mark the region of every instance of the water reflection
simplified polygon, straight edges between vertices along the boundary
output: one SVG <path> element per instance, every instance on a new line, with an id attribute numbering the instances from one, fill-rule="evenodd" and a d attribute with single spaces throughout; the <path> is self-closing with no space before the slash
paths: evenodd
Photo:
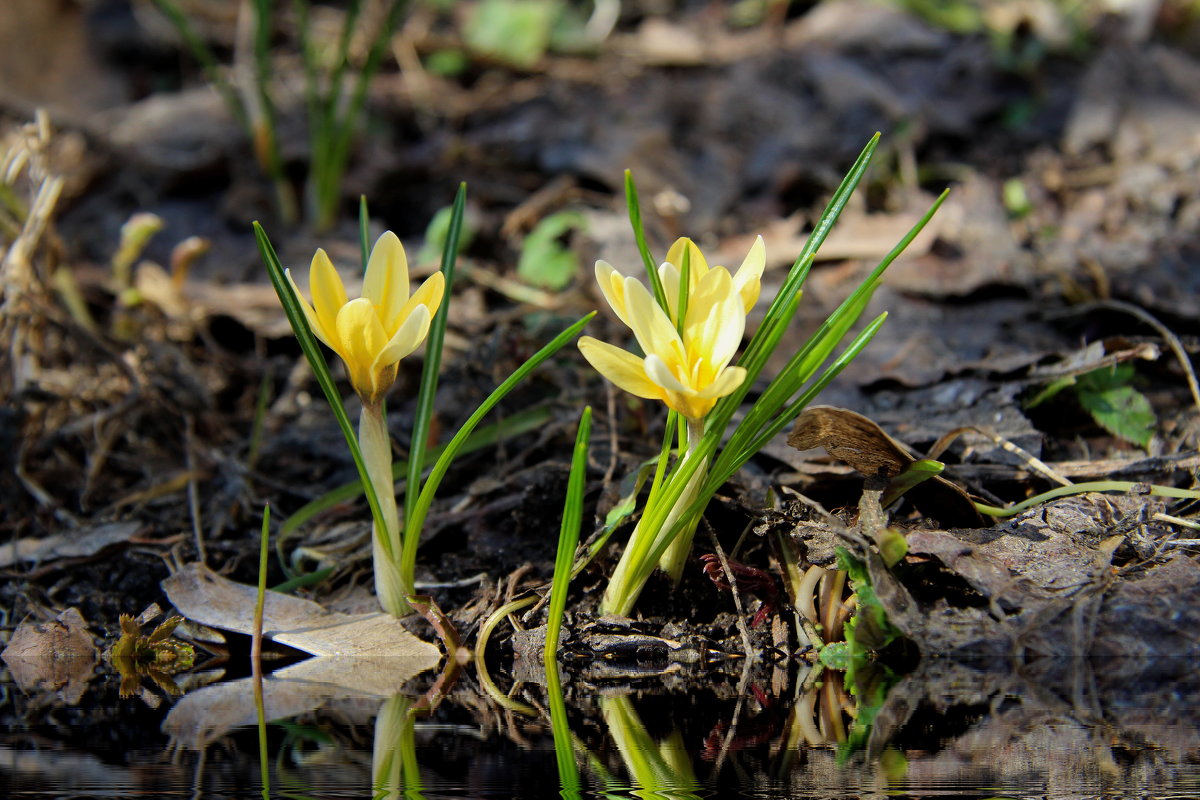
<path id="1" fill-rule="evenodd" d="M 49 694 L 27 694 L 4 682 L 1 701 L 0 782 L 10 796 L 37 797 L 137 793 L 143 796 L 248 797 L 269 781 L 271 797 L 350 795 L 382 798 L 631 796 L 666 798 L 750 796 L 785 798 L 944 793 L 966 796 L 1188 796 L 1200 791 L 1200 683 L 1185 662 L 1092 662 L 1076 659 L 1005 665 L 930 660 L 884 691 L 847 690 L 834 672 L 813 681 L 801 670 L 784 683 L 754 674 L 740 689 L 736 676 L 706 675 L 664 686 L 662 680 L 630 688 L 546 675 L 546 685 L 500 683 L 518 703 L 508 709 L 493 702 L 466 672 L 435 709 L 426 700 L 433 677 L 406 682 L 401 691 L 349 695 L 326 687 L 301 705 L 268 675 L 262 687 L 266 759 L 262 759 L 252 695 L 209 694 L 202 714 L 195 693 L 156 710 L 135 697 L 119 697 L 119 676 L 95 676 L 77 706 Z M 182 708 L 190 727 L 178 725 Z"/>

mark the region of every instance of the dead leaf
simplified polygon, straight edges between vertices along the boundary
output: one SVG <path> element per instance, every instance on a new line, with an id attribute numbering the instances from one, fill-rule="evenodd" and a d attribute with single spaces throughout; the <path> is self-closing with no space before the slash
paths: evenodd
<path id="1" fill-rule="evenodd" d="M 0 655 L 7 664 L 14 679 L 22 690 L 29 693 L 45 690 L 57 691 L 65 704 L 75 705 L 84 693 L 91 678 L 98 653 L 86 622 L 78 610 L 73 607 L 62 612 L 55 620 L 40 625 L 26 621 L 18 625 L 7 647 Z"/>
<path id="2" fill-rule="evenodd" d="M 265 718 L 271 720 L 288 718 L 310 712 L 330 702 L 350 698 L 382 699 L 395 696 L 412 677 L 436 665 L 437 659 L 423 660 L 419 657 L 358 657 L 354 658 L 313 658 L 274 672 L 263 680 L 263 701 Z M 190 693 L 176 703 L 163 723 L 162 730 L 170 736 L 175 744 L 191 749 L 203 749 L 235 728 L 253 725 L 257 722 L 253 677 L 211 685 Z"/>
<path id="3" fill-rule="evenodd" d="M 66 558 L 84 558 L 93 556 L 108 547 L 126 542 L 135 535 L 142 526 L 140 522 L 130 521 L 103 524 L 88 530 L 77 530 L 67 533 L 38 538 L 28 537 L 0 546 L 0 567 L 8 567 L 19 562 L 45 562 Z"/>
<path id="4" fill-rule="evenodd" d="M 435 645 L 422 641 L 407 631 L 396 618 L 382 612 L 352 615 L 329 611 L 314 602 L 269 591 L 265 602 L 263 628 L 264 637 L 317 656 L 395 658 L 421 665 L 417 672 L 436 666 L 441 654 Z M 250 635 L 257 596 L 256 588 L 228 580 L 200 564 L 192 564 L 164 580 L 162 585 L 172 603 L 187 618 L 205 625 Z"/>
<path id="5" fill-rule="evenodd" d="M 799 450 L 824 448 L 830 456 L 848 463 L 866 477 L 882 475 L 890 479 L 898 475 L 916 460 L 903 445 L 890 437 L 872 420 L 856 412 L 830 406 L 811 406 L 799 415 L 787 440 L 789 445 Z M 985 523 L 968 495 L 962 488 L 939 476 L 935 476 L 909 489 L 905 494 L 921 512 L 949 527 L 983 527 Z"/>
<path id="6" fill-rule="evenodd" d="M 1065 355 L 1055 363 L 1033 368 L 1029 374 L 1033 378 L 1050 380 L 1056 378 L 1081 375 L 1099 369 L 1135 359 L 1154 361 L 1161 355 L 1160 347 L 1150 342 L 1132 342 L 1121 337 L 1109 337 L 1103 340 L 1093 342 L 1081 349 Z"/>

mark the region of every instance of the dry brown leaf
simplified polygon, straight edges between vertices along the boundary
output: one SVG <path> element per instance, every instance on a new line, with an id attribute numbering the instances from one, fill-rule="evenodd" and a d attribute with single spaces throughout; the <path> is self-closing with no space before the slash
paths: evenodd
<path id="1" fill-rule="evenodd" d="M 285 719 L 310 712 L 332 701 L 350 698 L 383 699 L 396 695 L 411 678 L 436 664 L 438 660 L 424 661 L 417 657 L 372 657 L 368 658 L 313 658 L 274 672 L 263 680 L 263 699 L 264 713 L 267 720 Z M 211 685 L 187 694 L 173 706 L 162 727 L 175 744 L 190 749 L 203 749 L 235 728 L 253 725 L 257 722 L 253 677 Z"/>
<path id="2" fill-rule="evenodd" d="M 869 418 L 850 410 L 828 406 L 811 406 L 799 415 L 787 440 L 789 445 L 799 450 L 824 448 L 830 456 L 848 463 L 865 476 L 882 475 L 890 479 L 896 476 L 916 460 L 904 446 L 889 436 Z M 949 527 L 983 527 L 985 523 L 970 498 L 963 489 L 938 475 L 907 490 L 905 494 L 921 512 Z"/>
<path id="3" fill-rule="evenodd" d="M 270 640 L 319 656 L 387 658 L 419 666 L 414 673 L 436 666 L 441 654 L 435 645 L 422 641 L 407 631 L 396 618 L 382 612 L 367 614 L 350 615 L 329 611 L 314 602 L 269 591 L 264 606 L 263 635 Z M 164 580 L 162 585 L 172 603 L 188 619 L 216 628 L 247 634 L 251 633 L 257 595 L 256 588 L 228 580 L 200 564 L 192 564 Z"/>
<path id="4" fill-rule="evenodd" d="M 19 562 L 45 562 L 66 558 L 83 558 L 93 556 L 108 547 L 127 542 L 142 527 L 142 523 L 126 521 L 103 524 L 88 530 L 75 530 L 68 534 L 58 534 L 46 537 L 27 537 L 0 546 L 0 567 L 8 567 Z"/>
<path id="5" fill-rule="evenodd" d="M 23 691 L 31 693 L 40 690 L 56 690 L 68 705 L 76 704 L 86 689 L 98 655 L 92 636 L 87 630 L 86 622 L 78 610 L 73 607 L 65 610 L 54 620 L 41 624 L 25 621 L 18 625 L 6 649 L 0 654 L 18 685 Z"/>

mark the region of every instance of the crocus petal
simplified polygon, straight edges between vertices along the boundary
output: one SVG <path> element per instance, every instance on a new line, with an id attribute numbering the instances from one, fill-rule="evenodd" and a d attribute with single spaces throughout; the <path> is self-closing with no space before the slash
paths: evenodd
<path id="1" fill-rule="evenodd" d="M 711 329 L 717 322 L 713 317 L 713 309 L 733 292 L 732 282 L 727 270 L 721 266 L 709 271 L 699 282 L 690 295 L 684 328 L 687 339 L 693 347 L 706 347 L 700 343 L 710 341 L 712 336 Z"/>
<path id="2" fill-rule="evenodd" d="M 644 360 L 644 370 L 646 375 L 656 384 L 671 392 L 683 394 L 694 394 L 693 390 L 681 383 L 671 371 L 666 362 L 654 353 L 646 356 Z"/>
<path id="3" fill-rule="evenodd" d="M 726 396 L 736 390 L 744 381 L 748 372 L 742 367 L 728 367 L 721 371 L 714 381 L 700 391 L 696 393 L 696 397 L 706 399 L 714 399 Z"/>
<path id="4" fill-rule="evenodd" d="M 745 315 L 740 297 L 735 294 L 731 294 L 713 308 L 711 317 L 714 321 L 713 325 L 705 331 L 704 344 L 706 355 L 715 370 L 721 370 L 731 361 L 741 343 L 745 325 Z"/>
<path id="5" fill-rule="evenodd" d="M 709 268 L 707 261 L 701 250 L 693 241 L 686 237 L 680 237 L 672 245 L 668 252 L 666 260 L 675 265 L 682 275 L 684 247 L 689 249 L 689 271 L 690 275 L 689 290 L 694 288 L 698 280 L 708 272 Z"/>
<path id="6" fill-rule="evenodd" d="M 624 284 L 624 276 L 604 260 L 597 260 L 595 267 L 595 272 L 598 285 L 606 301 L 623 323 L 629 325 Z"/>
<path id="7" fill-rule="evenodd" d="M 646 376 L 642 360 L 619 348 L 589 336 L 583 336 L 578 341 L 578 348 L 587 361 L 603 376 L 619 388 L 636 396 L 651 399 L 663 399 L 663 390 Z"/>
<path id="8" fill-rule="evenodd" d="M 679 289 L 681 277 L 679 270 L 673 263 L 666 261 L 658 267 L 658 272 L 667 300 L 671 321 L 676 324 L 678 318 L 679 298 Z"/>
<path id="9" fill-rule="evenodd" d="M 352 384 L 359 394 L 375 398 L 384 387 L 377 386 L 372 371 L 376 358 L 388 342 L 374 307 L 370 300 L 360 297 L 349 302 L 338 312 L 336 322 L 338 337 L 342 346 L 339 353 L 346 364 Z"/>
<path id="10" fill-rule="evenodd" d="M 332 343 L 331 338 L 324 329 L 315 311 L 306 299 L 290 273 L 290 269 L 285 269 L 285 274 L 309 324 L 310 329 L 317 338 L 332 349 L 336 349 Z"/>
<path id="11" fill-rule="evenodd" d="M 390 330 L 399 323 L 397 318 L 409 295 L 409 275 L 405 251 L 398 237 L 390 230 L 379 237 L 371 252 L 364 280 L 362 295 L 376 307 L 385 329 Z"/>
<path id="12" fill-rule="evenodd" d="M 683 352 L 682 343 L 676 330 L 667 315 L 651 296 L 645 286 L 633 278 L 625 278 L 625 292 L 629 317 L 629 324 L 645 354 L 656 353 L 665 359 L 682 357 Z"/>
<path id="13" fill-rule="evenodd" d="M 405 304 L 394 324 L 401 324 L 419 307 L 426 308 L 431 318 L 436 313 L 442 301 L 444 294 L 445 281 L 444 274 L 439 271 L 432 274 L 413 294 Z"/>
<path id="14" fill-rule="evenodd" d="M 314 255 L 310 268 L 310 289 L 313 299 L 313 306 L 321 327 L 331 339 L 338 336 L 337 327 L 337 316 L 347 301 L 347 295 L 342 281 L 325 251 L 319 248 Z M 340 349 L 331 342 L 327 342 L 335 350 Z"/>
<path id="15" fill-rule="evenodd" d="M 431 318 L 429 308 L 424 305 L 418 305 L 407 318 L 379 353 L 374 362 L 376 367 L 396 363 L 414 351 L 426 337 L 429 329 Z"/>
<path id="16" fill-rule="evenodd" d="M 765 246 L 763 238 L 760 234 L 755 240 L 742 264 L 733 277 L 733 286 L 742 299 L 745 313 L 749 313 L 757 301 L 761 288 L 761 277 L 765 268 Z"/>

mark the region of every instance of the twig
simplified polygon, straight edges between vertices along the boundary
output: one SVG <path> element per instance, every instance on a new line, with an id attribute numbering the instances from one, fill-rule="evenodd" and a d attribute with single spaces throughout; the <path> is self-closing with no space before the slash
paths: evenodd
<path id="1" fill-rule="evenodd" d="M 1160 512 L 1153 514 L 1152 519 L 1154 520 L 1176 525 L 1194 530 L 1200 530 L 1200 523 L 1179 517 L 1170 515 Z M 1175 540 L 1177 542 L 1184 540 Z"/>
<path id="2" fill-rule="evenodd" d="M 185 418 L 185 458 L 189 475 L 188 488 L 188 502 L 199 563 L 207 564 L 207 555 L 202 530 L 200 505 L 193 444 L 194 430 L 194 420 L 190 415 Z"/>
<path id="3" fill-rule="evenodd" d="M 1130 314 L 1156 330 L 1170 348 L 1182 367 L 1196 408 L 1200 412 L 1200 384 L 1180 341 L 1176 335 L 1155 317 L 1140 307 L 1127 302 L 1112 300 L 1103 300 L 1080 307 L 1080 312 L 1096 308 L 1105 308 Z"/>
<path id="4" fill-rule="evenodd" d="M 753 659 L 747 657 L 744 663 L 737 691 L 737 699 L 731 719 L 730 725 L 722 742 L 720 750 L 716 758 L 710 780 L 717 777 L 733 743 L 746 695 L 746 690 L 753 665 Z M 726 569 L 728 578 L 728 565 L 722 561 Z M 744 625 L 741 614 L 739 612 L 739 620 Z"/>
<path id="5" fill-rule="evenodd" d="M 937 459 L 959 435 L 968 432 L 975 432 L 988 438 L 1003 449 L 1016 455 L 1022 459 L 1028 467 L 1065 487 L 1073 483 L 1047 464 L 1006 438 L 1000 435 L 977 426 L 966 426 L 955 429 L 940 437 L 927 454 L 928 459 Z"/>
<path id="6" fill-rule="evenodd" d="M 752 660 L 752 653 L 753 645 L 745 618 L 745 613 L 736 579 L 725 554 L 711 526 L 706 521 L 705 526 L 723 571 L 726 580 L 729 585 L 737 613 L 738 627 L 742 640 L 744 655 L 748 661 Z"/>

